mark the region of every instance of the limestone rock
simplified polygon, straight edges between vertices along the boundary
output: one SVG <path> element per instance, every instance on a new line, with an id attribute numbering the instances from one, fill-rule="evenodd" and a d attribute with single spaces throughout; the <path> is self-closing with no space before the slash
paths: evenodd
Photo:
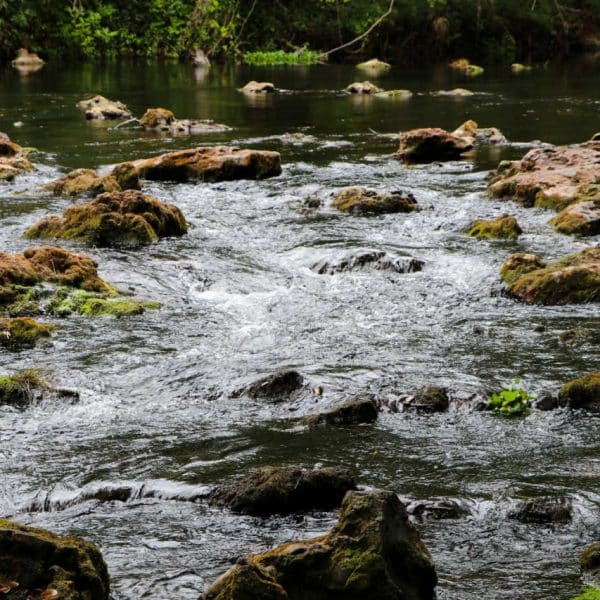
<path id="1" fill-rule="evenodd" d="M 473 222 L 466 231 L 467 235 L 482 239 L 507 239 L 514 240 L 523 232 L 515 217 L 507 215 L 503 215 L 493 220 L 478 220 Z"/>
<path id="2" fill-rule="evenodd" d="M 126 105 L 117 101 L 112 101 L 100 95 L 97 95 L 92 98 L 80 101 L 77 106 L 85 111 L 85 115 L 86 119 L 91 120 L 97 119 L 101 120 L 106 119 L 127 119 L 132 116 Z"/>
<path id="3" fill-rule="evenodd" d="M 561 233 L 569 234 L 579 236 L 590 236 L 600 234 L 600 194 L 595 199 L 570 205 L 565 208 L 549 222 L 555 229 Z"/>

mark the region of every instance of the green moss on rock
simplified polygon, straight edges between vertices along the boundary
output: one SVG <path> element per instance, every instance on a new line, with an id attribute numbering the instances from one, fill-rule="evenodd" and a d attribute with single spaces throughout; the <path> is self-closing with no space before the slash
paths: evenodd
<path id="1" fill-rule="evenodd" d="M 600 600 L 600 589 L 592 587 L 587 587 L 583 592 L 583 593 L 572 599 L 574 600 Z"/>
<path id="2" fill-rule="evenodd" d="M 95 544 L 74 536 L 59 536 L 45 530 L 23 526 L 4 519 L 0 519 L 0 578 L 16 583 L 15 590 L 19 590 L 19 597 L 53 597 L 71 600 L 108 600 L 110 593 L 109 575 L 100 551 Z"/>
<path id="3" fill-rule="evenodd" d="M 187 224 L 180 210 L 175 205 L 163 203 L 153 197 L 134 190 L 101 194 L 89 203 L 72 207 L 66 210 L 63 217 L 53 216 L 45 218 L 27 230 L 25 236 L 32 238 L 59 238 L 83 241 L 97 246 L 128 245 L 147 244 L 156 241 L 159 237 L 184 235 L 187 231 Z"/>
<path id="4" fill-rule="evenodd" d="M 481 239 L 515 239 L 523 232 L 515 217 L 507 215 L 503 215 L 493 220 L 478 220 L 472 223 L 466 231 L 467 235 Z"/>
<path id="5" fill-rule="evenodd" d="M 548 222 L 560 233 L 579 236 L 590 236 L 600 234 L 600 198 L 597 199 L 581 202 L 568 206 L 552 219 Z"/>
<path id="6" fill-rule="evenodd" d="M 524 253 L 514 253 L 505 260 L 500 269 L 500 275 L 502 280 L 506 283 L 510 283 L 522 275 L 539 269 L 543 269 L 546 265 L 544 261 L 536 255 Z"/>
<path id="7" fill-rule="evenodd" d="M 12 350 L 16 349 L 33 347 L 40 339 L 49 337 L 54 328 L 52 324 L 42 323 L 28 317 L 19 317 L 15 318 L 0 318 L 0 345 Z"/>
<path id="8" fill-rule="evenodd" d="M 341 211 L 360 215 L 394 213 L 406 213 L 415 211 L 419 208 L 413 195 L 409 193 L 399 191 L 383 194 L 378 194 L 374 191 L 361 187 L 349 187 L 341 190 L 335 197 L 331 206 Z"/>
<path id="9" fill-rule="evenodd" d="M 560 390 L 560 398 L 563 403 L 572 408 L 587 408 L 600 409 L 600 370 L 570 381 L 565 383 Z M 598 550 L 598 556 L 600 557 L 600 550 Z M 600 567 L 600 558 L 598 566 Z"/>
<path id="10" fill-rule="evenodd" d="M 35 390 L 44 390 L 49 389 L 49 385 L 42 376 L 40 371 L 35 369 L 30 369 L 8 376 L 0 377 L 0 404 L 6 404 L 16 406 L 23 406 L 31 403 Z"/>
<path id="11" fill-rule="evenodd" d="M 122 191 L 117 179 L 113 175 L 99 176 L 94 170 L 81 168 L 70 172 L 64 177 L 50 183 L 44 186 L 55 195 L 65 195 L 69 196 L 90 195 L 94 196 L 101 193 Z"/>

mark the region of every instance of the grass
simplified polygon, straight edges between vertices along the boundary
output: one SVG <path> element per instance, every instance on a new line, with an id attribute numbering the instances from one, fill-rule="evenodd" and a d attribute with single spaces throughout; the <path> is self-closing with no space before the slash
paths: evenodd
<path id="1" fill-rule="evenodd" d="M 320 58 L 321 52 L 309 50 L 304 50 L 300 52 L 288 52 L 279 50 L 277 51 L 264 51 L 248 52 L 243 55 L 244 62 L 250 65 L 257 66 L 262 66 L 312 64 L 316 64 L 323 61 Z"/>

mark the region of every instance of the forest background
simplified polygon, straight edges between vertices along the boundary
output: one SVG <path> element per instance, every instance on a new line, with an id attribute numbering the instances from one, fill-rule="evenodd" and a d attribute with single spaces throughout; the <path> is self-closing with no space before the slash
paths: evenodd
<path id="1" fill-rule="evenodd" d="M 326 57 L 333 62 L 374 56 L 397 63 L 416 63 L 460 56 L 483 62 L 538 61 L 575 54 L 587 50 L 599 50 L 600 0 L 108 0 L 0 0 L 0 60 L 13 58 L 18 48 L 25 47 L 46 58 L 53 57 L 75 60 L 128 56 L 178 58 L 189 56 L 200 48 L 214 61 L 243 60 L 248 53 L 281 50 L 300 55 L 303 50 L 326 52 L 362 35 L 375 25 L 369 35 Z"/>

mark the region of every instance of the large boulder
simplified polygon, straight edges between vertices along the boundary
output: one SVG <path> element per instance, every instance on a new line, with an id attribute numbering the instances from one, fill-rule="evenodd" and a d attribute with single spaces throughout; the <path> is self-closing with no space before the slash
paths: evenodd
<path id="1" fill-rule="evenodd" d="M 476 220 L 467 229 L 466 234 L 481 239 L 515 239 L 523 232 L 514 216 L 504 215 L 492 220 Z"/>
<path id="2" fill-rule="evenodd" d="M 409 163 L 425 163 L 439 161 L 457 160 L 474 147 L 472 143 L 441 128 L 421 128 L 408 131 L 401 135 L 399 148 L 395 156 Z"/>
<path id="3" fill-rule="evenodd" d="M 33 168 L 25 150 L 20 146 L 14 142 L 12 142 L 6 134 L 0 132 L 0 181 L 11 181 L 18 175 Z"/>
<path id="4" fill-rule="evenodd" d="M 502 161 L 495 172 L 491 172 L 488 193 L 495 197 L 514 200 L 528 207 L 533 206 L 561 210 L 568 206 L 580 202 L 600 199 L 600 161 L 600 141 L 592 141 L 574 146 L 555 146 L 532 149 L 519 161 Z"/>
<path id="5" fill-rule="evenodd" d="M 350 490 L 344 498 L 338 522 L 328 534 L 308 541 L 290 542 L 265 553 L 249 557 L 246 561 L 233 567 L 207 590 L 203 600 L 239 600 L 233 590 L 240 589 L 240 577 L 249 574 L 240 568 L 247 565 L 252 571 L 252 580 L 256 585 L 253 598 L 287 598 L 296 600 L 434 600 L 437 578 L 432 560 L 416 529 L 410 524 L 405 507 L 394 493 L 385 491 L 358 492 Z"/>
<path id="6" fill-rule="evenodd" d="M 519 254 L 509 257 L 501 267 L 501 275 L 508 284 L 508 294 L 530 304 L 560 305 L 574 303 L 587 303 L 600 301 L 600 247 L 592 247 L 553 263 L 547 265 L 535 255 Z"/>
<path id="7" fill-rule="evenodd" d="M 209 503 L 218 506 L 226 506 L 235 512 L 262 516 L 312 510 L 328 510 L 339 507 L 344 496 L 347 491 L 356 489 L 355 481 L 349 472 L 338 468 L 305 469 L 300 467 L 276 467 L 268 466 L 254 470 L 246 477 L 236 482 L 218 486 L 209 494 Z"/>
<path id="8" fill-rule="evenodd" d="M 411 193 L 400 191 L 396 191 L 378 194 L 377 192 L 358 186 L 344 188 L 335 195 L 332 206 L 341 211 L 357 215 L 380 214 L 388 213 L 411 212 L 419 209 L 417 202 Z"/>
<path id="9" fill-rule="evenodd" d="M 561 402 L 572 408 L 582 408 L 600 410 L 600 371 L 596 371 L 565 383 L 561 388 L 559 396 Z"/>
<path id="10" fill-rule="evenodd" d="M 125 104 L 117 101 L 112 101 L 100 95 L 97 95 L 89 99 L 82 100 L 76 104 L 80 109 L 84 110 L 86 119 L 91 120 L 102 120 L 107 119 L 111 120 L 118 119 L 127 119 L 131 117 L 131 113 Z"/>
<path id="11" fill-rule="evenodd" d="M 62 217 L 56 216 L 46 217 L 28 229 L 24 235 L 31 238 L 58 238 L 82 241 L 97 246 L 109 246 L 122 244 L 133 245 L 150 243 L 167 236 L 181 236 L 187 232 L 187 224 L 181 211 L 174 205 L 164 203 L 153 197 L 134 190 L 122 192 L 105 193 L 98 196 L 89 203 L 68 208 Z"/>
<path id="12" fill-rule="evenodd" d="M 570 205 L 565 208 L 549 222 L 556 230 L 562 233 L 580 236 L 590 236 L 600 234 L 600 194 L 595 199 Z"/>
<path id="13" fill-rule="evenodd" d="M 27 527 L 0 518 L 0 576 L 7 599 L 44 598 L 59 598 L 71 600 L 110 600 L 110 585 L 108 571 L 99 548 L 93 543 L 74 536 L 59 536 L 45 530 Z"/>
<path id="14" fill-rule="evenodd" d="M 243 179 L 260 179 L 275 176 L 281 174 L 281 158 L 279 153 L 271 151 L 243 150 L 236 148 L 220 146 L 213 147 L 199 147 L 178 151 L 171 152 L 155 157 L 133 161 L 119 165 L 115 169 L 121 168 L 126 165 L 132 175 L 143 179 L 172 181 L 180 181 L 197 180 L 209 182 Z"/>

